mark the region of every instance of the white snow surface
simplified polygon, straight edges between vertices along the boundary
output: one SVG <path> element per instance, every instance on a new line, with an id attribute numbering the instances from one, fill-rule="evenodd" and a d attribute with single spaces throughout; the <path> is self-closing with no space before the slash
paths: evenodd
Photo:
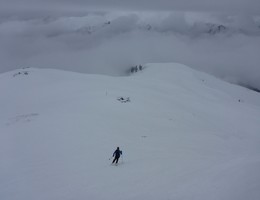
<path id="1" fill-rule="evenodd" d="M 116 77 L 75 73 L 50 69 L 37 69 L 31 68 L 12 71 L 0 75 L 0 185 L 0 200 L 135 200 L 260 200 L 260 94 L 241 87 L 224 82 L 204 73 L 198 72 L 180 64 L 172 63 L 169 64 L 147 64 L 143 70 L 126 77 Z M 110 158 L 118 145 L 124 153 L 117 166 L 111 165 Z M 123 103 L 117 100 L 119 97 L 130 98 L 130 102 Z"/>

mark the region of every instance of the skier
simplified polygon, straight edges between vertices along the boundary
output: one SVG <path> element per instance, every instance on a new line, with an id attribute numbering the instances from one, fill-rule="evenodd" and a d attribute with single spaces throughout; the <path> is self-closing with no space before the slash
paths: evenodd
<path id="1" fill-rule="evenodd" d="M 117 148 L 113 154 L 112 158 L 113 157 L 115 157 L 112 163 L 112 164 L 115 163 L 117 164 L 120 157 L 121 154 L 122 156 L 122 152 L 119 148 L 118 146 Z"/>

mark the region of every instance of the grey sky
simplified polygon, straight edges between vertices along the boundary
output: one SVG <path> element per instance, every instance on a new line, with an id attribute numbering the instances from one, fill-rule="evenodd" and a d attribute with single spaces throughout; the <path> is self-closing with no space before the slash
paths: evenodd
<path id="1" fill-rule="evenodd" d="M 130 66 L 140 63 L 159 62 L 179 62 L 194 68 L 208 72 L 225 79 L 254 86 L 260 89 L 260 59 L 259 55 L 260 49 L 260 0 L 121 0 L 0 0 L 0 73 L 23 67 L 55 68 L 81 72 L 113 74 L 124 72 Z M 228 27 L 228 33 L 210 36 L 204 34 L 208 23 L 223 24 Z M 147 24 L 152 24 L 152 31 L 147 31 Z M 112 24 L 105 25 L 109 20 Z"/>
<path id="2" fill-rule="evenodd" d="M 255 14 L 260 13 L 260 0 L 0 0 L 0 9 L 36 9 L 65 10 L 74 10 L 72 9 L 80 10 L 78 9 L 84 10 L 95 9 L 99 10 L 106 9 L 115 10 L 119 9 L 134 10 L 165 10 L 170 11 L 174 10 L 189 11 L 205 11 L 210 12 L 214 11 L 219 12 L 223 12 L 250 13 Z"/>

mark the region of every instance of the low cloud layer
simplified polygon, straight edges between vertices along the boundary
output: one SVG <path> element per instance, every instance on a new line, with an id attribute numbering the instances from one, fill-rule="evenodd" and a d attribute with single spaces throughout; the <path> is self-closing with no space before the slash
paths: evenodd
<path id="1" fill-rule="evenodd" d="M 260 49 L 260 21 L 257 16 L 245 15 L 207 15 L 203 14 L 178 12 L 172 13 L 133 12 L 129 13 L 111 12 L 100 12 L 81 15 L 65 15 L 57 16 L 51 15 L 47 17 L 39 16 L 28 16 L 24 18 L 8 17 L 2 17 L 0 21 L 0 73 L 22 67 L 54 68 L 89 73 L 98 73 L 114 75 L 123 75 L 132 65 L 156 62 L 180 62 L 193 68 L 208 72 L 214 75 L 230 81 L 260 88 L 260 59 L 259 55 Z"/>

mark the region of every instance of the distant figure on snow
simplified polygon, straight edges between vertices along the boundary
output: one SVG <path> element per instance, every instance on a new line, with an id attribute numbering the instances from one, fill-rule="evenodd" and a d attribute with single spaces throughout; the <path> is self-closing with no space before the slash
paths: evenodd
<path id="1" fill-rule="evenodd" d="M 119 148 L 118 146 L 117 148 L 113 154 L 114 159 L 113 160 L 112 164 L 115 163 L 117 164 L 120 157 L 121 154 L 122 156 L 122 152 Z"/>

